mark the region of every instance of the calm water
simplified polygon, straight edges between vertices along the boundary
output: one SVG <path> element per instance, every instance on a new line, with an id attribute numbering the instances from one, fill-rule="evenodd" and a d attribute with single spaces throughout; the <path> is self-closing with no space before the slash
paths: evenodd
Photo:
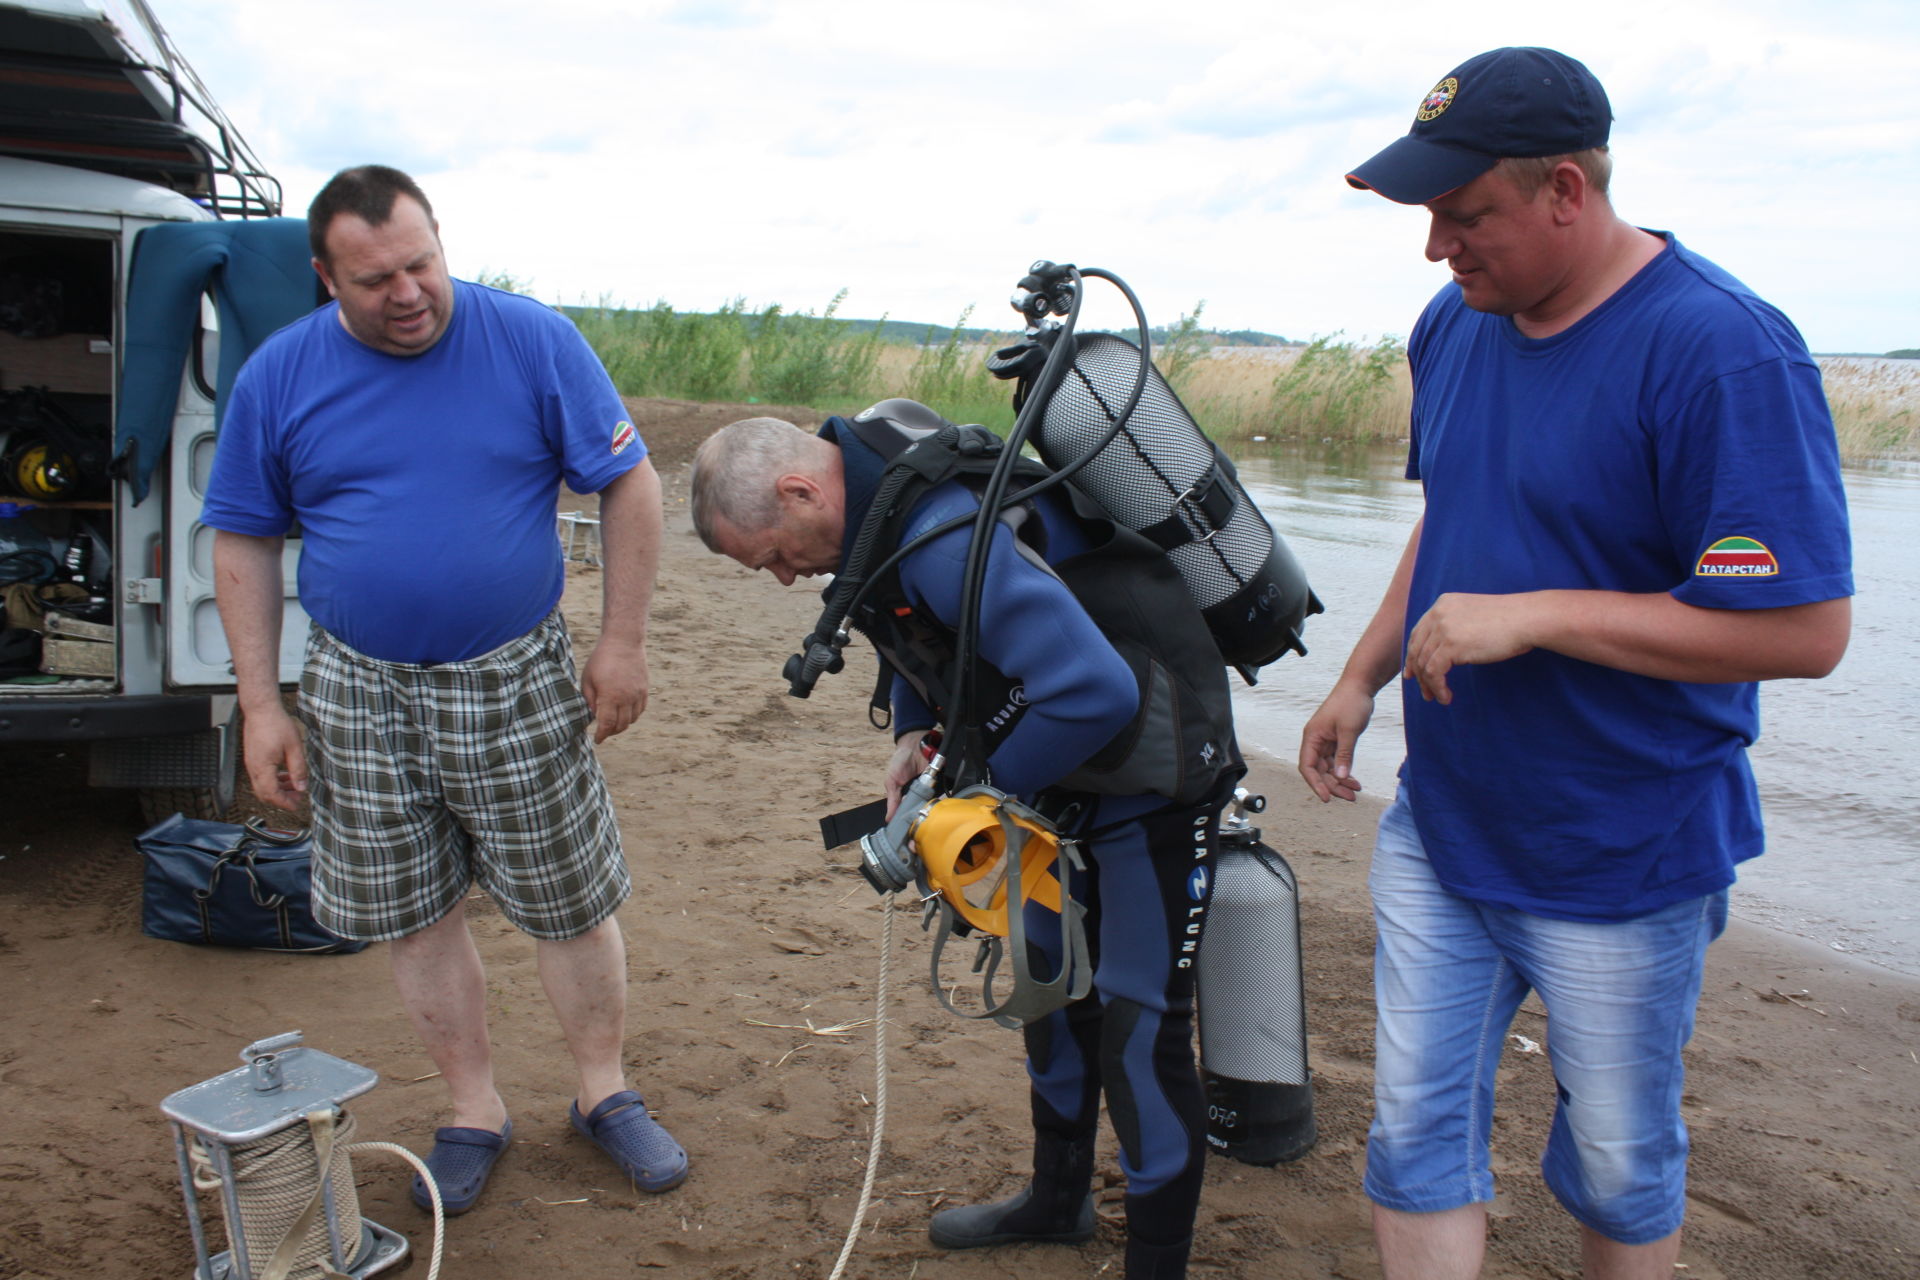
<path id="1" fill-rule="evenodd" d="M 1824 681 L 1771 681 L 1762 691 L 1762 737 L 1752 753 L 1768 827 L 1768 853 L 1744 865 L 1734 896 L 1734 913 L 1909 974 L 1920 974 L 1920 739 L 1914 681 L 1920 662 L 1920 563 L 1911 550 L 1920 534 L 1920 463 L 1848 469 L 1846 479 L 1853 530 L 1857 592 L 1851 647 L 1839 669 Z M 1297 756 L 1299 728 L 1324 695 L 1377 604 L 1422 507 L 1417 485 L 1401 479 L 1404 451 L 1286 447 L 1236 460 L 1246 485 L 1299 557 L 1328 612 L 1308 621 L 1308 658 L 1289 657 L 1267 668 L 1258 686 L 1235 693 L 1242 738 L 1247 744 L 1290 762 Z M 1398 698 L 1384 695 L 1356 758 L 1355 772 L 1371 793 L 1390 796 L 1402 749 Z"/>

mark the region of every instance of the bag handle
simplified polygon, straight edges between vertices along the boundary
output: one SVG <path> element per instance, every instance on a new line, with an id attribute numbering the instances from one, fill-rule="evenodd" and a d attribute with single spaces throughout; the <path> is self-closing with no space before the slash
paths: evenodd
<path id="1" fill-rule="evenodd" d="M 286 846 L 296 844 L 306 839 L 308 833 L 304 829 L 288 830 L 269 827 L 263 818 L 255 816 L 246 820 L 243 827 L 247 833 L 267 844 L 277 846 Z"/>

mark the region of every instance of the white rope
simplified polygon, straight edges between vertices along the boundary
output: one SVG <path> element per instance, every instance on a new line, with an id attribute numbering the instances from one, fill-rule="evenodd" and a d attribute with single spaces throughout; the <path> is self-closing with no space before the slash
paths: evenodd
<path id="1" fill-rule="evenodd" d="M 430 1265 L 426 1280 L 437 1280 L 441 1264 L 444 1239 L 444 1213 L 441 1195 L 434 1178 L 426 1164 L 416 1153 L 401 1145 L 385 1142 L 365 1142 L 354 1144 L 346 1149 L 350 1152 L 369 1151 L 382 1151 L 400 1156 L 419 1173 L 431 1197 L 433 1218 L 433 1242 Z"/>
<path id="2" fill-rule="evenodd" d="M 251 1252 L 263 1247 L 263 1240 L 275 1236 L 289 1237 L 299 1230 L 299 1206 L 312 1203 L 316 1196 L 315 1140 L 309 1127 L 291 1127 L 257 1142 L 233 1149 L 235 1189 L 245 1224 L 228 1224 L 230 1247 L 235 1230 L 243 1230 Z M 413 1151 L 391 1142 L 364 1142 L 335 1147 L 329 1163 L 338 1182 L 343 1230 L 357 1238 L 361 1222 L 349 1155 L 353 1152 L 380 1151 L 399 1155 L 419 1172 L 430 1193 L 433 1213 L 433 1246 L 427 1280 L 437 1280 L 444 1245 L 444 1213 L 440 1192 L 426 1164 Z M 304 1234 L 309 1236 L 303 1257 L 282 1241 L 285 1257 L 279 1275 L 304 1266 L 307 1275 L 338 1276 L 324 1255 L 327 1248 L 325 1231 L 316 1220 Z M 203 1146 L 197 1139 L 188 1150 L 195 1188 L 216 1191 L 223 1184 Z M 342 1110 L 336 1131 L 350 1138 L 355 1126 L 352 1115 Z M 290 1153 L 299 1156 L 290 1168 L 284 1161 Z"/>
<path id="3" fill-rule="evenodd" d="M 890 965 L 892 954 L 896 893 L 890 893 L 883 900 L 883 923 L 881 953 L 876 989 L 875 1036 L 875 1099 L 872 1135 L 862 1189 L 850 1228 L 829 1280 L 839 1280 L 852 1253 L 869 1207 L 883 1141 L 887 1107 L 887 1082 L 888 1070 L 886 1052 Z"/>
<path id="4" fill-rule="evenodd" d="M 227 1238 L 237 1260 L 243 1245 L 252 1272 L 270 1280 L 283 1280 L 297 1272 L 301 1280 L 317 1280 L 337 1274 L 331 1265 L 331 1231 L 319 1211 L 327 1185 L 331 1183 L 337 1227 L 342 1241 L 350 1247 L 358 1246 L 362 1228 L 358 1199 L 345 1144 L 357 1128 L 352 1113 L 327 1109 L 254 1141 L 228 1148 L 229 1170 L 239 1220 L 225 1222 Z M 200 1190 L 219 1190 L 224 1183 L 206 1139 L 197 1136 L 189 1151 L 194 1186 Z"/>

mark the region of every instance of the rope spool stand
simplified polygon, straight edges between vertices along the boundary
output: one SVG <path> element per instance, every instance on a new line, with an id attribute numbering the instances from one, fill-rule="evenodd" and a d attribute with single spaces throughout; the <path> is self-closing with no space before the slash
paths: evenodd
<path id="1" fill-rule="evenodd" d="M 302 1045 L 299 1031 L 254 1042 L 241 1052 L 242 1067 L 170 1095 L 160 1106 L 171 1126 L 196 1260 L 193 1280 L 362 1280 L 405 1262 L 409 1249 L 407 1238 L 360 1215 L 349 1151 L 375 1149 L 400 1153 L 425 1174 L 424 1164 L 403 1149 L 386 1143 L 351 1144 L 355 1122 L 340 1104 L 372 1089 L 379 1080 L 376 1072 Z M 200 1193 L 218 1194 L 228 1250 L 212 1255 L 200 1205 Z M 431 1274 L 438 1274 L 442 1217 L 437 1190 L 427 1176 L 434 1203 L 435 1237 Z"/>

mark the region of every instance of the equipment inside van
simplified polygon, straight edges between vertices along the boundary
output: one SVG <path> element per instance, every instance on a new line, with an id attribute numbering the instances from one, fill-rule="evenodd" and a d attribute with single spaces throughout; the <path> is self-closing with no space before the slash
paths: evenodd
<path id="1" fill-rule="evenodd" d="M 299 220 L 279 218 L 281 194 L 142 0 L 0 0 L 0 592 L 6 596 L 5 651 L 39 650 L 30 668 L 0 667 L 0 743 L 86 748 L 93 785 L 137 789 L 147 817 L 223 815 L 235 788 L 237 722 L 230 657 L 214 605 L 210 530 L 197 521 L 225 382 L 265 334 L 312 308 L 319 298 Z M 296 680 L 304 617 L 290 598 L 281 655 L 283 680 Z M 288 539 L 288 570 L 298 558 L 298 537 Z"/>

